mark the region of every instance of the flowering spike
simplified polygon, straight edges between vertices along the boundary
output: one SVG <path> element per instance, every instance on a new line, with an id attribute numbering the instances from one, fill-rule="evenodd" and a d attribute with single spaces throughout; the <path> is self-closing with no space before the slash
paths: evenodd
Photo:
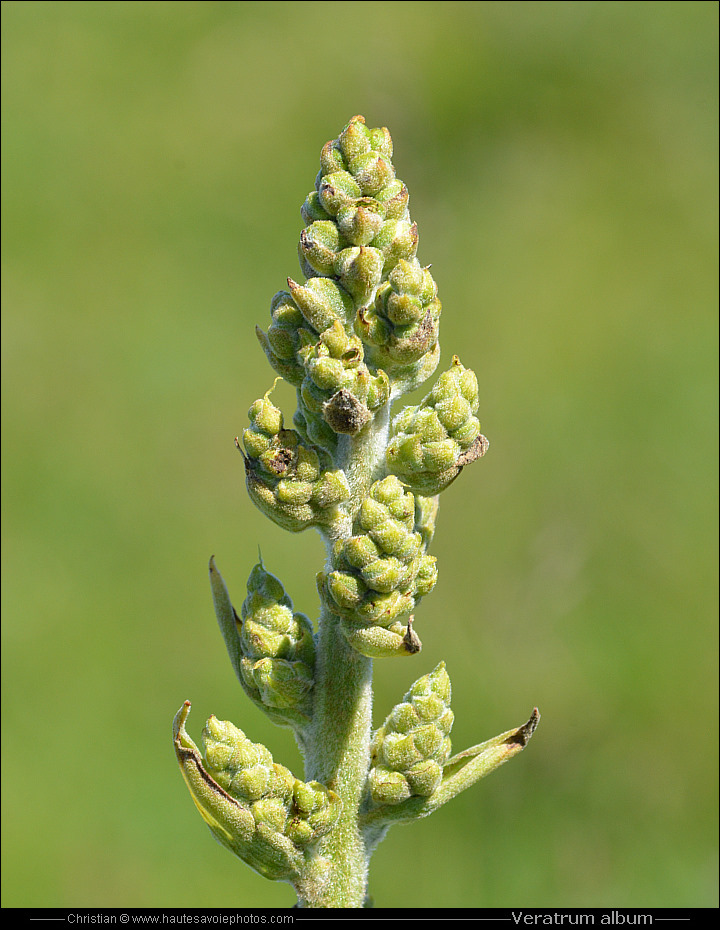
<path id="1" fill-rule="evenodd" d="M 370 128 L 359 114 L 321 149 L 319 171 L 300 211 L 304 225 L 296 247 L 300 270 L 271 300 L 269 322 L 255 332 L 274 373 L 295 387 L 297 402 L 290 428 L 268 392 L 249 407 L 249 425 L 235 442 L 243 457 L 251 501 L 278 526 L 292 532 L 316 528 L 326 547 L 326 563 L 316 577 L 321 606 L 316 635 L 308 617 L 296 611 L 281 582 L 258 560 L 247 582 L 247 595 L 238 614 L 213 560 L 209 566 L 214 605 L 231 664 L 247 696 L 276 724 L 292 727 L 304 760 L 306 781 L 300 781 L 232 724 L 210 717 L 204 731 L 204 755 L 185 732 L 189 701 L 176 716 L 173 739 L 180 766 L 198 809 L 219 841 L 261 874 L 293 883 L 300 907 L 364 907 L 370 856 L 391 823 L 425 816 L 521 750 L 538 721 L 537 712 L 526 725 L 450 758 L 450 682 L 442 662 L 416 682 L 372 736 L 372 659 L 417 655 L 423 647 L 415 629 L 415 611 L 437 582 L 436 558 L 428 554 L 437 521 L 439 493 L 489 447 L 477 421 L 478 389 L 476 375 L 456 358 L 420 403 L 390 415 L 393 401 L 424 384 L 439 366 L 441 304 L 430 266 L 419 263 L 419 228 L 410 215 L 408 189 L 396 172 L 392 139 L 386 128 Z"/>

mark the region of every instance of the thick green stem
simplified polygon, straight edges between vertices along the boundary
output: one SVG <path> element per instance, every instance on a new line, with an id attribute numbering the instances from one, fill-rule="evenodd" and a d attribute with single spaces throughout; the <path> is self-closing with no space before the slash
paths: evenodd
<path id="1" fill-rule="evenodd" d="M 309 868 L 296 888 L 305 907 L 362 907 L 366 895 L 369 854 L 358 826 L 360 802 L 366 781 L 369 764 L 372 717 L 372 660 L 362 655 L 351 646 L 341 631 L 339 618 L 324 606 L 320 617 L 316 653 L 313 720 L 308 732 L 305 747 L 306 778 L 320 782 L 341 796 L 343 808 L 340 821 L 319 846 L 318 855 L 326 861 L 316 868 Z M 354 437 L 342 436 L 335 464 L 345 471 L 351 491 L 347 520 L 337 525 L 331 539 L 351 536 L 353 519 L 367 494 L 386 447 L 390 405 L 385 405 L 366 428 Z"/>
<path id="2" fill-rule="evenodd" d="M 377 472 L 383 461 L 388 438 L 390 403 L 377 410 L 371 423 L 355 436 L 341 436 L 336 457 L 336 466 L 344 471 L 350 488 L 350 497 L 348 508 L 351 521 L 356 515 L 369 490 L 372 483 L 378 476 Z M 351 534 L 351 526 L 346 534 Z"/>
<path id="3" fill-rule="evenodd" d="M 361 655 L 349 645 L 339 628 L 338 618 L 325 609 L 321 617 L 317 648 L 314 715 L 306 747 L 306 777 L 323 783 L 339 795 L 343 806 L 341 818 L 333 830 L 321 843 L 317 854 L 325 860 L 321 868 L 311 870 L 296 887 L 303 907 L 362 907 L 366 895 L 368 860 L 365 845 L 358 827 L 359 805 L 368 770 L 372 703 L 372 660 Z"/>

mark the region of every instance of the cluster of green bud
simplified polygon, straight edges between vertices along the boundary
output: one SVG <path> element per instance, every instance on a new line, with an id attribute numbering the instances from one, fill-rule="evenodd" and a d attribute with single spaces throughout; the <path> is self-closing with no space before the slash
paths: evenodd
<path id="1" fill-rule="evenodd" d="M 396 178 L 392 160 L 392 141 L 387 129 L 369 129 L 360 115 L 351 120 L 337 138 L 324 145 L 314 191 L 308 195 L 301 211 L 306 227 L 301 234 L 299 246 L 300 266 L 307 279 L 305 285 L 288 278 L 288 290 L 276 293 L 271 305 L 272 322 L 267 331 L 255 330 L 273 369 L 298 389 L 298 411 L 293 422 L 300 433 L 312 443 L 333 453 L 339 434 L 356 435 L 391 396 L 416 387 L 434 371 L 439 358 L 438 327 L 441 307 L 432 275 L 417 262 L 418 229 L 409 216 L 407 187 Z"/>
<path id="2" fill-rule="evenodd" d="M 438 788 L 443 776 L 443 767 L 449 758 L 451 750 L 450 732 L 453 724 L 453 713 L 450 708 L 451 683 L 442 661 L 431 673 L 422 677 L 412 685 L 400 704 L 396 705 L 373 737 L 371 748 L 371 766 L 368 777 L 368 791 L 373 802 L 377 805 L 397 804 L 413 796 L 428 797 Z"/>
<path id="3" fill-rule="evenodd" d="M 289 292 L 282 291 L 275 295 L 271 308 L 273 321 L 267 333 L 257 329 L 258 336 L 270 362 L 277 372 L 298 388 L 298 408 L 294 424 L 310 442 L 331 452 L 335 449 L 338 434 L 354 435 L 368 423 L 377 409 L 386 403 L 390 395 L 389 379 L 383 370 L 372 372 L 364 362 L 364 346 L 352 330 L 352 321 L 355 313 L 353 300 L 340 284 L 329 278 L 315 277 L 301 285 L 288 278 Z"/>
<path id="4" fill-rule="evenodd" d="M 436 559 L 425 554 L 435 516 L 431 505 L 423 498 L 417 503 L 413 494 L 405 490 L 397 478 L 392 475 L 373 483 L 357 515 L 352 536 L 336 540 L 332 552 L 332 571 L 318 575 L 318 588 L 329 609 L 342 618 L 342 629 L 349 642 L 362 654 L 372 657 L 410 655 L 420 651 L 420 642 L 407 618 L 420 598 L 431 591 L 437 579 Z"/>
<path id="5" fill-rule="evenodd" d="M 464 368 L 455 355 L 451 368 L 440 376 L 430 393 L 416 406 L 407 406 L 393 421 L 393 431 L 386 453 L 387 468 L 416 493 L 428 496 L 438 494 L 454 480 L 464 466 L 485 454 L 488 447 L 488 440 L 480 434 L 480 424 L 475 414 L 478 407 L 478 386 L 476 376 L 472 370 Z"/>
<path id="6" fill-rule="evenodd" d="M 250 698 L 280 724 L 301 725 L 307 723 L 312 711 L 312 690 L 314 683 L 315 647 L 312 623 L 304 614 L 294 612 L 292 602 L 279 579 L 267 571 L 260 561 L 252 570 L 247 583 L 247 596 L 241 608 L 241 616 L 236 618 L 242 657 L 240 663 L 241 682 Z"/>
<path id="7" fill-rule="evenodd" d="M 300 389 L 303 416 L 307 419 L 309 413 L 311 422 L 324 421 L 334 433 L 354 435 L 371 420 L 373 412 L 388 401 L 390 394 L 389 378 L 381 369 L 374 376 L 363 362 L 363 347 L 359 337 L 349 334 L 337 320 L 320 334 L 316 342 L 305 347 L 300 353 L 307 372 Z"/>
<path id="8" fill-rule="evenodd" d="M 437 297 L 437 287 L 428 269 L 420 266 L 418 262 L 400 259 L 378 289 L 373 304 L 357 311 L 356 329 L 367 346 L 366 355 L 371 363 L 386 370 L 403 392 L 411 390 L 424 382 L 436 368 L 439 358 L 438 334 L 441 304 Z"/>
<path id="9" fill-rule="evenodd" d="M 333 469 L 330 457 L 323 449 L 304 443 L 298 431 L 284 429 L 282 412 L 270 402 L 268 393 L 263 398 L 254 402 L 249 411 L 250 426 L 243 433 L 243 439 L 247 486 L 251 498 L 258 507 L 277 524 L 291 531 L 299 531 L 313 525 L 330 525 L 338 518 L 338 507 L 350 494 L 343 470 Z"/>
<path id="10" fill-rule="evenodd" d="M 270 879 L 289 880 L 298 875 L 318 840 L 332 830 L 341 813 L 341 802 L 336 794 L 319 783 L 300 781 L 285 767 L 274 762 L 271 754 L 263 745 L 250 742 L 242 731 L 229 722 L 210 717 L 203 731 L 204 756 L 185 732 L 184 724 L 189 712 L 188 701 L 176 716 L 174 728 L 175 748 L 183 775 L 200 812 L 217 839 L 259 873 Z"/>
<path id="11" fill-rule="evenodd" d="M 309 194 L 302 208 L 302 215 L 307 228 L 302 234 L 299 247 L 301 267 L 308 278 L 317 275 L 335 277 L 352 297 L 358 307 L 369 303 L 381 281 L 400 259 L 414 260 L 418 242 L 417 227 L 409 220 L 407 187 L 396 178 L 392 160 L 392 140 L 387 129 L 368 129 L 363 118 L 357 115 L 345 127 L 338 138 L 326 144 L 321 153 L 321 168 L 316 179 L 315 190 Z"/>

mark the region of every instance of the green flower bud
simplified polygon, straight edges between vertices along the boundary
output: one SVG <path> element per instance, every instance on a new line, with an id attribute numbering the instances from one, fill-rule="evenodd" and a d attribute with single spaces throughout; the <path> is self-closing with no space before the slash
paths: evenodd
<path id="1" fill-rule="evenodd" d="M 343 287 L 350 293 L 358 305 L 364 305 L 372 299 L 381 280 L 385 258 L 384 253 L 376 248 L 365 246 L 354 246 L 343 250 L 336 255 L 334 265 L 334 273 L 338 278 Z"/>
<path id="2" fill-rule="evenodd" d="M 385 626 L 379 624 L 355 627 L 347 623 L 343 625 L 343 631 L 348 641 L 358 652 L 371 658 L 380 658 L 415 655 L 421 651 L 422 645 L 419 638 L 412 629 L 412 616 L 405 625 L 399 621 L 394 621 Z M 401 598 L 402 608 L 394 612 L 402 614 L 407 612 L 407 602 L 413 603 L 409 597 Z M 394 613 L 393 599 L 400 596 L 394 594 L 385 601 L 390 604 L 389 613 Z"/>
<path id="3" fill-rule="evenodd" d="M 349 165 L 350 171 L 365 196 L 373 196 L 377 194 L 395 179 L 395 173 L 391 162 L 378 152 L 374 151 L 368 151 L 350 160 Z"/>
<path id="4" fill-rule="evenodd" d="M 347 163 L 336 141 L 329 141 L 324 146 L 321 152 L 321 176 L 331 174 L 337 171 L 345 171 L 347 168 Z"/>
<path id="5" fill-rule="evenodd" d="M 337 254 L 344 246 L 343 240 L 337 225 L 330 220 L 312 222 L 308 229 L 302 231 L 300 239 L 299 250 L 300 258 L 306 262 L 309 267 L 309 278 L 314 274 L 321 275 L 331 275 L 335 273 Z"/>
<path id="6" fill-rule="evenodd" d="M 393 143 L 389 132 L 386 127 L 382 127 L 369 130 L 371 147 L 382 155 L 387 159 L 391 159 L 393 154 Z M 360 116 L 358 119 L 362 119 Z"/>
<path id="7" fill-rule="evenodd" d="M 236 619 L 242 656 L 240 663 L 241 679 L 247 694 L 277 722 L 285 725 L 300 726 L 309 721 L 312 709 L 312 689 L 314 681 L 315 648 L 312 624 L 304 614 L 294 612 L 292 602 L 278 579 L 266 571 L 261 561 L 253 569 L 247 583 L 247 596 L 241 608 L 241 617 Z"/>
<path id="8" fill-rule="evenodd" d="M 262 399 L 258 399 L 252 404 L 248 414 L 253 426 L 256 437 L 271 436 L 280 432 L 283 428 L 283 413 L 269 401 L 269 396 L 265 395 Z M 250 454 L 258 455 L 265 450 L 266 446 L 254 452 L 251 447 L 247 449 Z"/>
<path id="9" fill-rule="evenodd" d="M 454 717 L 450 708 L 451 685 L 443 662 L 434 671 L 416 681 L 404 697 L 402 703 L 395 706 L 383 724 L 373 736 L 371 766 L 368 778 L 368 791 L 373 802 L 378 805 L 396 804 L 413 796 L 430 797 L 442 781 L 443 766 L 450 756 L 451 749 L 450 734 Z"/>
<path id="10" fill-rule="evenodd" d="M 415 594 L 416 601 L 418 600 L 431 592 L 435 586 L 438 577 L 437 564 L 435 557 L 424 555 L 419 560 L 418 570 L 414 580 Z"/>
<path id="11" fill-rule="evenodd" d="M 410 655 L 420 650 L 420 642 L 405 619 L 410 614 L 422 596 L 430 591 L 435 582 L 435 559 L 425 554 L 422 532 L 416 531 L 416 505 L 413 495 L 405 490 L 394 475 L 373 484 L 357 515 L 352 536 L 335 541 L 331 557 L 332 570 L 319 576 L 318 587 L 329 608 L 342 618 L 342 629 L 349 641 L 363 654 L 375 657 L 390 655 Z"/>
<path id="12" fill-rule="evenodd" d="M 243 432 L 244 457 L 248 491 L 253 502 L 276 523 L 294 532 L 302 530 L 312 525 L 330 525 L 340 517 L 339 505 L 349 496 L 349 489 L 343 472 L 332 468 L 331 460 L 324 450 L 302 443 L 302 438 L 296 431 L 284 429 L 282 413 L 269 401 L 269 391 L 263 399 L 255 402 L 249 410 L 250 427 Z"/>
<path id="13" fill-rule="evenodd" d="M 410 262 L 414 261 L 418 245 L 418 238 L 417 225 L 404 219 L 393 218 L 385 222 L 372 242 L 373 247 L 382 251 L 385 259 L 383 271 L 386 273 L 393 269 L 400 260 Z"/>
<path id="14" fill-rule="evenodd" d="M 343 170 L 338 170 L 321 178 L 318 190 L 319 200 L 325 211 L 333 217 L 337 216 L 339 210 L 361 197 L 363 193 L 361 188 L 351 174 Z"/>
<path id="15" fill-rule="evenodd" d="M 331 218 L 321 203 L 318 192 L 314 189 L 307 197 L 301 208 L 301 215 L 304 221 L 307 226 L 318 220 L 327 220 Z"/>
<path id="16" fill-rule="evenodd" d="M 374 198 L 362 198 L 352 204 L 340 209 L 337 216 L 337 222 L 340 233 L 354 246 L 362 246 L 369 245 L 382 228 L 385 217 L 385 211 Z"/>
<path id="17" fill-rule="evenodd" d="M 334 359 L 327 356 L 328 355 L 321 354 L 310 360 L 307 366 L 307 370 L 310 377 L 317 387 L 324 391 L 329 390 L 335 390 L 343 383 L 345 376 L 345 366 L 341 359 Z"/>
<path id="18" fill-rule="evenodd" d="M 388 219 L 397 218 L 401 218 L 406 215 L 409 198 L 408 190 L 401 180 L 395 179 L 374 197 L 383 208 Z"/>
<path id="19" fill-rule="evenodd" d="M 299 308 L 304 318 L 319 334 L 338 320 L 344 324 L 350 319 L 353 311 L 353 304 L 351 296 L 337 283 L 329 278 L 320 277 L 310 279 L 305 286 L 300 285 L 289 278 L 288 285 L 293 299 Z"/>
<path id="20" fill-rule="evenodd" d="M 381 765 L 376 765 L 371 768 L 369 776 L 370 792 L 375 803 L 396 804 L 408 799 L 411 795 L 411 790 L 405 775 Z"/>
<path id="21" fill-rule="evenodd" d="M 263 745 L 251 743 L 243 732 L 230 723 L 211 716 L 203 732 L 204 757 L 184 729 L 191 703 L 186 702 L 176 716 L 173 728 L 174 744 L 181 771 L 197 807 L 212 832 L 223 845 L 265 877 L 277 880 L 291 880 L 299 875 L 319 839 L 333 829 L 340 815 L 341 803 L 338 795 L 316 782 L 304 783 L 296 779 L 288 769 L 274 762 L 270 753 Z"/>
<path id="22" fill-rule="evenodd" d="M 282 377 L 290 383 L 295 384 L 300 384 L 304 373 L 303 369 L 292 360 L 283 359 L 275 353 L 266 333 L 258 326 L 256 326 L 256 335 L 265 353 L 268 360 L 275 371 Z"/>
<path id="23" fill-rule="evenodd" d="M 387 467 L 415 492 L 427 496 L 435 495 L 449 485 L 466 465 L 485 454 L 489 442 L 480 433 L 480 424 L 474 415 L 478 405 L 477 381 L 473 372 L 464 368 L 455 355 L 452 367 L 441 375 L 432 390 L 418 406 L 405 408 L 393 422 L 393 432 L 386 453 Z"/>
<path id="24" fill-rule="evenodd" d="M 352 159 L 370 151 L 373 147 L 372 143 L 373 137 L 372 131 L 365 124 L 364 117 L 357 115 L 351 119 L 341 132 L 336 144 L 346 160 Z"/>

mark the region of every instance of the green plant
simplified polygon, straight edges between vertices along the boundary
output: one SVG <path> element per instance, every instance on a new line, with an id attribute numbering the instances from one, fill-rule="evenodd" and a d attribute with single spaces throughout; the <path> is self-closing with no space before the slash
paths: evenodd
<path id="1" fill-rule="evenodd" d="M 418 655 L 422 646 L 413 625 L 413 611 L 437 581 L 436 559 L 427 553 L 435 527 L 439 493 L 489 448 L 477 418 L 477 377 L 455 357 L 419 405 L 406 407 L 391 421 L 391 402 L 428 380 L 439 362 L 438 331 L 441 307 L 433 277 L 416 259 L 418 233 L 408 213 L 408 190 L 395 176 L 389 130 L 368 128 L 358 115 L 321 152 L 321 171 L 303 206 L 299 256 L 305 284 L 292 281 L 272 299 L 269 331 L 256 333 L 275 372 L 297 388 L 298 407 L 290 430 L 268 393 L 252 405 L 240 448 L 251 500 L 272 520 L 294 533 L 315 526 L 327 544 L 327 564 L 316 578 L 322 607 L 316 635 L 308 618 L 297 612 L 279 580 L 260 563 L 253 568 L 239 616 L 213 560 L 209 566 L 216 615 L 236 674 L 248 697 L 280 725 L 292 728 L 304 757 L 307 781 L 301 781 L 230 723 L 211 717 L 203 731 L 204 755 L 184 730 L 190 706 L 187 701 L 173 723 L 178 763 L 200 812 L 219 841 L 265 877 L 292 882 L 303 907 L 362 907 L 367 901 L 368 860 L 392 824 L 424 817 L 523 749 L 540 718 L 536 709 L 527 724 L 451 757 L 451 685 L 443 663 L 418 679 L 376 732 L 371 733 L 372 659 Z"/>

